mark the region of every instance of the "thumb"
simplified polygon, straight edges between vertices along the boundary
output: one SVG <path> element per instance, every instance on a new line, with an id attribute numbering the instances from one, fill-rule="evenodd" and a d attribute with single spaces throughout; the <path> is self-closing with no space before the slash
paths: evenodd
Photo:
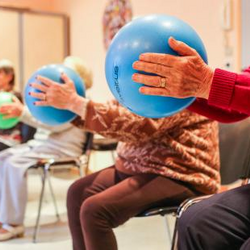
<path id="1" fill-rule="evenodd" d="M 190 47 L 186 44 L 183 42 L 175 40 L 173 37 L 170 37 L 168 41 L 168 43 L 171 49 L 172 49 L 180 55 L 183 56 L 196 56 L 198 55 L 197 51 Z"/>
<path id="2" fill-rule="evenodd" d="M 13 102 L 17 104 L 20 104 L 22 102 L 15 96 L 13 96 L 12 99 Z"/>
<path id="3" fill-rule="evenodd" d="M 62 80 L 64 81 L 66 85 L 71 85 L 72 86 L 73 85 L 74 87 L 74 82 L 64 73 L 62 73 L 61 76 Z"/>

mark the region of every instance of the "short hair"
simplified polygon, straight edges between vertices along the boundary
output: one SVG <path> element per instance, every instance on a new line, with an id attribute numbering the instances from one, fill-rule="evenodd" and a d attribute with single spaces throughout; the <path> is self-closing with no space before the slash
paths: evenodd
<path id="1" fill-rule="evenodd" d="M 85 84 L 85 88 L 88 89 L 92 87 L 93 83 L 93 79 L 91 70 L 86 66 L 86 64 L 81 58 L 73 56 L 69 56 L 65 58 L 63 63 L 65 66 L 70 68 L 76 72 L 83 80 Z"/>
<path id="2" fill-rule="evenodd" d="M 8 75 L 12 75 L 12 78 L 10 82 L 9 83 L 9 84 L 12 88 L 13 90 L 15 83 L 15 72 L 14 67 L 11 61 L 10 61 L 6 59 L 2 59 L 1 61 L 0 59 L 0 71 L 2 71 L 6 74 Z"/>

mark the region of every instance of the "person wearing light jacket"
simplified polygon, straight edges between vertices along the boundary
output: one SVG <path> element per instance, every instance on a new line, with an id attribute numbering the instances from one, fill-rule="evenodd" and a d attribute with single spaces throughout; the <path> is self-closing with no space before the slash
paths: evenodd
<path id="1" fill-rule="evenodd" d="M 14 91 L 16 79 L 15 78 L 15 71 L 13 63 L 9 60 L 7 59 L 3 59 L 1 60 L 0 61 L 0 92 L 9 92 L 16 96 L 19 100 L 22 100 L 20 93 Z M 20 122 L 13 127 L 8 129 L 1 129 L 0 127 L 0 151 L 19 144 L 21 143 L 23 138 L 22 133 L 22 123 Z M 6 118 L 8 118 L 9 112 L 9 110 L 5 115 Z"/>
<path id="2" fill-rule="evenodd" d="M 0 227 L 0 241 L 7 240 L 24 234 L 24 227 L 23 225 L 27 200 L 27 178 L 26 171 L 40 159 L 45 158 L 76 157 L 81 155 L 83 144 L 85 141 L 85 134 L 79 129 L 69 123 L 57 126 L 48 126 L 36 120 L 30 113 L 26 106 L 24 106 L 18 99 L 14 99 L 14 103 L 0 107 L 0 112 L 4 113 L 11 109 L 13 117 L 19 117 L 22 122 L 38 129 L 33 139 L 24 144 L 4 150 L 0 154 Z M 82 60 L 76 57 L 67 57 L 64 62 L 65 66 L 69 67 L 76 71 L 84 80 L 86 89 L 90 88 L 92 84 L 91 72 L 86 67 L 82 61 Z"/>

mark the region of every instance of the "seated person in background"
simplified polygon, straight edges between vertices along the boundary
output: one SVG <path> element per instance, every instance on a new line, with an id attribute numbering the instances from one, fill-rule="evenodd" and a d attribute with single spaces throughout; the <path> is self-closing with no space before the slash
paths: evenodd
<path id="1" fill-rule="evenodd" d="M 20 94 L 13 91 L 15 83 L 15 73 L 14 68 L 12 62 L 6 59 L 2 59 L 4 60 L 0 60 L 0 92 L 12 92 L 15 96 L 21 100 L 21 96 Z M 0 129 L 0 151 L 21 143 L 22 136 L 21 135 L 21 123 L 18 123 L 17 125 L 12 128 L 8 129 Z M 7 111 L 6 115 L 9 115 Z M 0 112 L 1 114 L 1 110 L 0 108 Z"/>
<path id="2" fill-rule="evenodd" d="M 77 95 L 74 84 L 64 73 L 62 77 L 65 82 L 62 86 L 43 77 L 37 77 L 42 82 L 50 83 L 43 86 L 46 101 L 37 101 L 35 105 L 51 106 L 62 109 L 70 110 L 80 116 L 73 123 L 79 127 L 102 135 L 106 137 L 115 138 L 120 141 L 117 150 L 118 155 L 115 165 L 87 176 L 75 182 L 69 189 L 67 201 L 69 224 L 73 240 L 74 250 L 90 249 L 95 250 L 110 250 L 117 249 L 117 243 L 112 229 L 122 224 L 132 217 L 153 206 L 160 206 L 164 205 L 171 206 L 179 204 L 185 199 L 202 194 L 212 194 L 217 192 L 220 185 L 218 139 L 218 123 L 186 110 L 169 117 L 158 119 L 151 119 L 138 116 L 121 106 L 116 101 L 105 104 L 90 101 Z M 37 93 L 31 93 L 32 96 L 37 97 Z M 64 103 L 65 98 L 70 101 Z"/>
<path id="3" fill-rule="evenodd" d="M 23 234 L 24 232 L 24 227 L 23 225 L 27 200 L 27 183 L 26 172 L 28 168 L 37 163 L 38 160 L 42 158 L 52 158 L 72 156 L 75 157 L 81 155 L 82 151 L 82 147 L 85 140 L 85 136 L 83 132 L 69 123 L 63 125 L 51 127 L 41 123 L 31 116 L 27 108 L 19 101 L 15 100 L 13 104 L 8 105 L 13 112 L 13 116 L 20 116 L 22 122 L 37 128 L 37 131 L 33 139 L 27 143 L 5 150 L 0 153 L 0 221 L 1 225 L 0 232 L 0 241 L 7 240 Z M 71 57 L 66 57 L 64 64 L 77 72 L 83 79 L 85 83 L 86 89 L 92 87 L 92 81 L 91 72 L 87 69 L 79 58 Z"/>

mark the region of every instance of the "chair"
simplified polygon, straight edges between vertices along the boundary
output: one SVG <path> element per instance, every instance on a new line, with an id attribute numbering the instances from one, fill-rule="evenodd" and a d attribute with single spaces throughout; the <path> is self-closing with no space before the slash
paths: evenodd
<path id="1" fill-rule="evenodd" d="M 39 201 L 38 213 L 37 216 L 36 223 L 33 236 L 33 242 L 35 243 L 37 242 L 37 238 L 40 222 L 41 211 L 44 197 L 44 193 L 45 189 L 46 181 L 48 181 L 49 187 L 54 205 L 57 219 L 59 220 L 60 219 L 56 201 L 55 197 L 50 178 L 50 171 L 55 168 L 56 169 L 61 168 L 66 169 L 72 168 L 72 166 L 74 166 L 78 168 L 80 176 L 83 176 L 83 172 L 85 169 L 85 175 L 87 171 L 90 153 L 90 148 L 92 144 L 93 137 L 93 133 L 86 132 L 86 141 L 83 146 L 82 155 L 79 157 L 71 157 L 56 159 L 43 159 L 39 160 L 36 164 L 30 167 L 29 169 L 34 169 L 41 170 L 42 174 L 41 173 L 42 179 L 42 186 Z"/>
<path id="2" fill-rule="evenodd" d="M 245 120 L 237 123 L 231 124 L 219 124 L 220 155 L 222 184 L 227 184 L 235 181 L 239 179 L 239 178 L 243 179 L 243 184 L 250 183 L 250 132 L 249 134 L 250 126 L 250 118 Z M 177 227 L 178 221 L 181 216 L 189 207 L 198 202 L 208 198 L 212 195 L 205 195 L 185 200 L 177 206 L 172 206 L 154 207 L 142 212 L 135 217 L 145 217 L 159 215 L 165 217 L 170 214 L 174 215 L 176 217 L 174 230 L 172 238 L 171 235 L 170 228 L 167 220 L 166 219 L 167 229 L 167 233 L 170 240 L 172 239 L 171 250 L 177 249 L 177 242 L 178 238 Z"/>
<path id="3" fill-rule="evenodd" d="M 89 149 L 91 152 L 94 151 L 106 152 L 107 151 L 111 152 L 111 157 L 112 155 L 113 162 L 115 162 L 115 153 L 117 146 L 118 143 L 116 139 L 108 138 L 96 138 L 94 135 L 91 146 L 90 144 L 89 147 Z"/>
<path id="4" fill-rule="evenodd" d="M 34 135 L 36 132 L 36 128 L 30 126 L 26 124 L 22 123 L 21 125 L 21 129 L 22 141 L 21 143 L 25 143 L 30 140 L 33 139 Z"/>

